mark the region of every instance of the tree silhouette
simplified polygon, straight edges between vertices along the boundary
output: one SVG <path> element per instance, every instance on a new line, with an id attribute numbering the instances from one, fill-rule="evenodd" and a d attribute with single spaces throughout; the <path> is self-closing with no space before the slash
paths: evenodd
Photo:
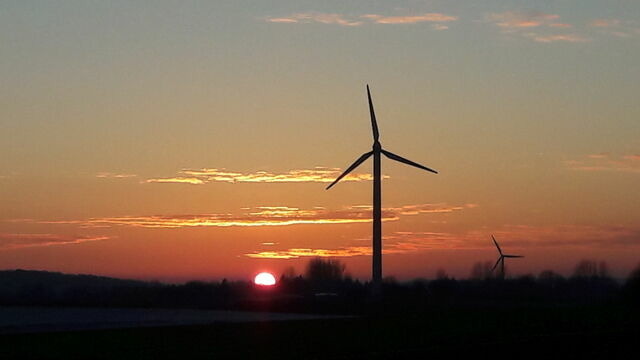
<path id="1" fill-rule="evenodd" d="M 315 258 L 310 260 L 306 267 L 305 278 L 312 283 L 325 283 L 338 282 L 343 280 L 344 274 L 346 267 L 338 260 L 331 259 L 325 260 L 321 258 Z"/>
<path id="2" fill-rule="evenodd" d="M 330 259 L 315 258 L 310 260 L 307 264 L 305 272 L 305 278 L 313 291 L 318 292 L 323 292 L 332 293 L 338 291 L 344 278 L 345 269 L 345 265 L 338 260 Z"/>
<path id="3" fill-rule="evenodd" d="M 292 266 L 288 266 L 283 272 L 281 276 L 281 279 L 292 279 L 296 277 L 297 276 L 295 268 Z"/>
<path id="4" fill-rule="evenodd" d="M 599 263 L 594 260 L 581 260 L 576 266 L 574 270 L 573 277 L 576 278 L 586 279 L 607 278 L 609 277 L 609 273 L 607 264 L 603 261 Z"/>
<path id="5" fill-rule="evenodd" d="M 625 298 L 633 303 L 633 304 L 638 305 L 640 302 L 640 263 L 630 274 L 624 286 L 624 292 Z"/>
<path id="6" fill-rule="evenodd" d="M 478 280 L 485 280 L 490 279 L 494 277 L 492 270 L 492 261 L 486 261 L 484 262 L 478 262 L 473 265 L 471 273 L 471 279 Z"/>
<path id="7" fill-rule="evenodd" d="M 439 268 L 436 272 L 436 279 L 439 280 L 448 280 L 449 278 L 449 276 L 444 268 Z"/>

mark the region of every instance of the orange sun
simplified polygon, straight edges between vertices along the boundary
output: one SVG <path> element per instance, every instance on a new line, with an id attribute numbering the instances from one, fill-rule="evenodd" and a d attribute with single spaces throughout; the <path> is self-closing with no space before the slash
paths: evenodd
<path id="1" fill-rule="evenodd" d="M 266 272 L 262 272 L 255 276 L 254 283 L 257 285 L 267 286 L 271 286 L 275 285 L 276 281 L 275 277 L 270 273 Z"/>

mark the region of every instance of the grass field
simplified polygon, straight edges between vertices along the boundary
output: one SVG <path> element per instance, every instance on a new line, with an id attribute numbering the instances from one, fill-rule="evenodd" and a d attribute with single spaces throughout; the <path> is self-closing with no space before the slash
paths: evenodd
<path id="1" fill-rule="evenodd" d="M 450 309 L 434 310 L 418 314 L 402 314 L 344 319 L 227 324 L 54 333 L 6 335 L 0 337 L 0 359 L 36 358 L 41 359 L 176 359 L 185 358 L 300 359 L 399 358 L 458 358 L 462 357 L 499 358 L 545 357 L 550 358 L 616 358 L 636 352 L 640 315 L 637 310 L 619 306 L 589 306 L 582 307 L 515 308 L 505 309 Z"/>

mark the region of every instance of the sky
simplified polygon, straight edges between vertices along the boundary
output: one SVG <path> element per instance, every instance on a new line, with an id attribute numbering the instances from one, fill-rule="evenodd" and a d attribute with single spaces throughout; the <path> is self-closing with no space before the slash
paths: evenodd
<path id="1" fill-rule="evenodd" d="M 439 269 L 459 278 L 468 277 L 474 264 L 498 259 L 490 235 L 494 234 L 506 252 L 526 255 L 506 264 L 512 275 L 536 274 L 547 268 L 568 276 L 581 258 L 607 262 L 613 276 L 624 277 L 640 262 L 640 101 L 640 2 L 633 0 L 583 0 L 257 1 L 2 1 L 0 11 L 0 269 L 35 269 L 166 281 L 246 279 L 263 270 L 279 274 L 290 267 L 301 274 L 308 259 L 318 256 L 340 259 L 354 278 L 369 279 L 371 268 L 371 162 L 367 162 L 329 191 L 323 189 L 357 158 L 372 148 L 365 84 L 370 84 L 384 148 L 439 171 L 436 175 L 383 159 L 383 274 L 402 280 L 434 276 Z"/>

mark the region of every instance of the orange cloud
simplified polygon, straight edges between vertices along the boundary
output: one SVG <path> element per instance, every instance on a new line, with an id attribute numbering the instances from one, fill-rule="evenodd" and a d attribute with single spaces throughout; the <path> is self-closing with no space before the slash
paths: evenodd
<path id="1" fill-rule="evenodd" d="M 5 250 L 32 247 L 37 247 L 59 245 L 76 244 L 84 242 L 106 240 L 110 238 L 106 236 L 73 236 L 49 234 L 0 234 L 0 250 Z"/>
<path id="2" fill-rule="evenodd" d="M 640 173 L 640 155 L 631 154 L 615 158 L 607 154 L 593 154 L 586 156 L 586 159 L 580 160 L 573 160 L 565 161 L 566 167 L 571 170 L 597 172 L 615 172 L 636 173 Z"/>
<path id="3" fill-rule="evenodd" d="M 101 178 L 116 178 L 118 179 L 123 178 L 128 178 L 135 177 L 138 175 L 132 174 L 117 173 L 105 172 L 100 172 L 95 175 L 96 177 Z"/>
<path id="4" fill-rule="evenodd" d="M 588 226 L 570 225 L 548 226 L 506 225 L 490 232 L 477 230 L 462 233 L 416 232 L 396 232 L 383 237 L 383 254 L 401 254 L 432 250 L 476 250 L 480 249 L 493 250 L 494 246 L 490 239 L 490 235 L 494 234 L 499 240 L 501 245 L 519 251 L 534 247 L 595 247 L 602 248 L 640 246 L 640 228 L 636 227 L 614 226 Z M 262 251 L 243 254 L 251 258 L 289 259 L 304 257 L 347 257 L 371 255 L 371 246 L 347 246 L 330 249 L 293 248 L 282 250 Z M 358 240 L 371 241 L 367 238 Z"/>
<path id="5" fill-rule="evenodd" d="M 396 232 L 383 238 L 384 245 L 383 254 L 400 254 L 426 250 L 431 249 L 456 248 L 465 248 L 461 246 L 467 238 L 458 236 L 454 234 L 431 232 Z M 351 257 L 356 256 L 371 255 L 372 251 L 370 246 L 347 246 L 333 249 L 325 249 L 295 248 L 278 251 L 267 251 L 244 254 L 245 256 L 253 258 L 290 259 L 304 257 Z M 359 239 L 361 240 L 370 241 L 370 239 Z"/>
<path id="6" fill-rule="evenodd" d="M 203 184 L 206 182 L 203 180 L 198 178 L 192 177 L 172 177 L 168 178 L 162 178 L 148 179 L 144 181 L 147 183 L 181 183 L 197 185 Z"/>
<path id="7" fill-rule="evenodd" d="M 457 206 L 451 206 L 441 203 L 437 204 L 429 204 L 407 205 L 400 207 L 390 208 L 386 208 L 387 211 L 391 211 L 403 215 L 413 215 L 429 213 L 448 213 L 465 209 L 466 208 L 474 208 L 478 206 L 477 204 L 468 204 Z"/>
<path id="8" fill-rule="evenodd" d="M 427 13 L 418 15 L 396 16 L 385 16 L 381 15 L 373 14 L 362 15 L 361 17 L 371 20 L 375 23 L 382 24 L 411 24 L 421 22 L 449 22 L 458 20 L 458 17 L 446 15 L 441 13 Z"/>
<path id="9" fill-rule="evenodd" d="M 313 182 L 328 183 L 332 182 L 341 174 L 341 170 L 337 168 L 316 167 L 313 169 L 302 169 L 292 170 L 282 173 L 275 173 L 263 171 L 259 171 L 251 173 L 232 172 L 213 168 L 193 169 L 184 169 L 180 171 L 179 176 L 163 178 L 154 178 L 145 180 L 146 183 L 171 183 L 204 184 L 212 182 L 243 183 L 308 183 Z M 366 174 L 353 173 L 344 177 L 341 181 L 346 181 L 355 182 L 372 180 L 372 175 Z"/>
<path id="10" fill-rule="evenodd" d="M 85 227 L 98 227 L 127 226 L 149 228 L 214 227 L 251 226 L 282 226 L 300 224 L 333 224 L 371 222 L 371 212 L 361 208 L 346 208 L 341 210 L 311 209 L 307 210 L 289 207 L 259 207 L 237 215 L 231 214 L 206 214 L 133 216 L 94 218 L 83 220 L 44 221 L 40 223 L 57 224 L 73 224 Z M 392 221 L 398 219 L 396 215 L 388 212 L 383 212 L 383 221 Z"/>
<path id="11" fill-rule="evenodd" d="M 245 254 L 245 256 L 252 258 L 288 259 L 304 257 L 348 257 L 366 255 L 370 255 L 371 251 L 370 247 L 363 247 L 348 247 L 333 249 L 320 249 L 300 248 L 296 248 L 280 251 L 268 251 Z"/>
<path id="12" fill-rule="evenodd" d="M 301 224 L 329 224 L 366 223 L 371 222 L 371 206 L 352 206 L 337 210 L 329 210 L 322 208 L 303 209 L 281 206 L 246 208 L 242 214 L 203 214 L 132 216 L 92 218 L 84 220 L 28 221 L 47 224 L 63 224 L 76 225 L 86 228 L 95 228 L 119 226 L 126 226 L 148 228 L 217 227 L 248 226 L 281 226 Z M 448 213 L 474 207 L 476 206 L 471 204 L 460 206 L 453 206 L 445 204 L 422 204 L 391 208 L 383 208 L 382 213 L 382 221 L 398 221 L 401 215 L 413 215 L 429 213 Z"/>

